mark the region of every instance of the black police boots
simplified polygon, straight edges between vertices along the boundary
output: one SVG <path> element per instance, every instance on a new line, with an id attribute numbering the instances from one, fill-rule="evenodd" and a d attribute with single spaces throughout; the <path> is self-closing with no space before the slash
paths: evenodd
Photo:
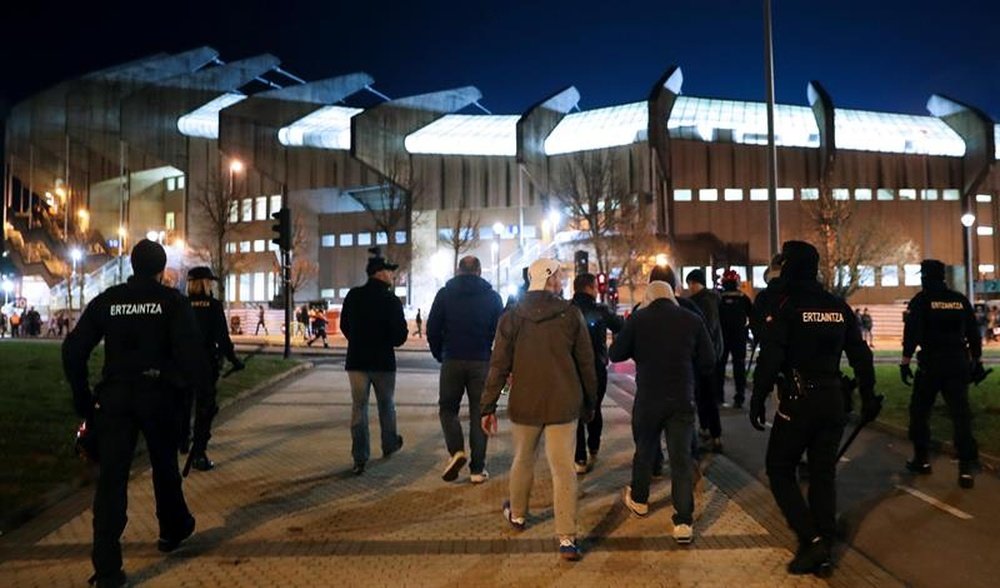
<path id="1" fill-rule="evenodd" d="M 832 564 L 830 558 L 830 549 L 825 541 L 818 537 L 809 543 L 801 545 L 794 558 L 787 566 L 788 573 L 795 575 L 813 574 L 819 577 L 829 577 L 832 573 Z"/>
<path id="2" fill-rule="evenodd" d="M 189 515 L 182 527 L 178 529 L 177 534 L 164 537 L 162 535 L 158 540 L 158 550 L 165 553 L 171 552 L 178 548 L 182 542 L 191 536 L 194 532 L 196 523 L 194 517 Z"/>
<path id="3" fill-rule="evenodd" d="M 95 574 L 88 579 L 88 584 L 97 588 L 118 588 L 127 585 L 127 578 L 123 570 L 119 570 L 117 573 L 106 576 L 99 576 Z"/>
<path id="4" fill-rule="evenodd" d="M 204 453 L 203 453 L 193 458 L 192 463 L 192 468 L 201 471 L 208 471 L 212 470 L 215 466 L 214 462 L 208 458 L 208 456 Z"/>
<path id="5" fill-rule="evenodd" d="M 959 468 L 959 477 L 958 482 L 960 487 L 964 489 L 970 489 L 974 487 L 974 468 L 972 464 L 966 463 L 960 463 Z"/>
<path id="6" fill-rule="evenodd" d="M 928 456 L 925 452 L 920 451 L 916 451 L 913 459 L 906 462 L 906 469 L 912 473 L 924 475 L 929 475 L 932 471 Z"/>

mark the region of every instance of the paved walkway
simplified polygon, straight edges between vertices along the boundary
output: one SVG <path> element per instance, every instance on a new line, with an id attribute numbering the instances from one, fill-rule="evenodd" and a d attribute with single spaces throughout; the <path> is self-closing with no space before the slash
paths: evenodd
<path id="1" fill-rule="evenodd" d="M 388 459 L 375 459 L 361 478 L 350 475 L 349 438 L 350 395 L 342 368 L 327 363 L 224 420 L 213 439 L 211 455 L 220 465 L 211 473 L 193 472 L 185 488 L 199 531 L 182 549 L 166 557 L 155 550 L 156 531 L 149 471 L 136 474 L 130 486 L 130 521 L 124 537 L 126 568 L 133 582 L 151 586 L 515 586 L 569 585 L 618 586 L 810 586 L 827 584 L 813 577 L 793 578 L 784 573 L 793 542 L 764 486 L 724 457 L 713 457 L 698 488 L 694 544 L 679 548 L 668 535 L 670 508 L 667 482 L 654 486 L 652 515 L 644 519 L 631 518 L 618 501 L 619 490 L 628 480 L 632 446 L 627 408 L 631 404 L 630 379 L 615 375 L 606 404 L 606 436 L 599 466 L 581 482 L 580 527 L 586 558 L 578 564 L 561 563 L 556 556 L 548 470 L 540 460 L 527 532 L 510 533 L 500 516 L 511 455 L 509 422 L 501 418 L 501 434 L 491 442 L 489 465 L 494 479 L 477 488 L 467 482 L 467 469 L 457 483 L 445 484 L 438 476 L 446 458 L 436 411 L 437 373 L 413 368 L 400 373 L 396 397 L 404 450 Z M 90 573 L 89 489 L 0 540 L 0 586 L 82 586 Z M 860 554 L 846 550 L 830 583 L 839 586 L 890 586 L 899 584 Z M 372 405 L 373 433 L 378 430 Z"/>

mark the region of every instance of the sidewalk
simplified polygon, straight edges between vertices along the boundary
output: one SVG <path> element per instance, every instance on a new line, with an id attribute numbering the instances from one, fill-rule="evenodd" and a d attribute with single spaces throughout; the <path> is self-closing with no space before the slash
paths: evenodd
<path id="1" fill-rule="evenodd" d="M 270 347 L 284 347 L 284 334 L 273 334 L 267 335 L 231 335 L 232 342 L 237 345 L 266 345 Z M 429 347 L 425 338 L 414 337 L 412 333 L 407 341 L 396 350 L 409 351 L 428 351 Z M 310 349 L 314 351 L 324 350 L 322 340 L 316 340 L 312 346 L 307 347 L 301 336 L 292 336 L 291 341 L 292 349 L 301 350 Z M 347 341 L 343 334 L 339 333 L 328 336 L 328 344 L 332 350 L 343 352 L 347 349 Z"/>
<path id="2" fill-rule="evenodd" d="M 480 488 L 467 483 L 467 469 L 455 484 L 440 481 L 445 455 L 437 414 L 437 372 L 417 368 L 399 374 L 396 398 L 404 450 L 388 459 L 373 459 L 363 477 L 350 475 L 350 392 L 342 369 L 331 365 L 322 365 L 226 420 L 214 435 L 210 452 L 219 467 L 210 473 L 193 472 L 184 485 L 199 531 L 182 549 L 166 557 L 155 550 L 156 529 L 149 471 L 136 474 L 130 486 L 130 522 L 123 538 L 126 569 L 133 583 L 154 586 L 548 586 L 820 586 L 828 583 L 812 577 L 794 578 L 784 573 L 793 543 L 765 487 L 723 455 L 711 460 L 696 498 L 695 543 L 679 548 L 669 536 L 669 483 L 655 484 L 650 517 L 633 519 L 619 502 L 619 491 L 629 478 L 632 444 L 627 407 L 632 406 L 629 379 L 615 376 L 605 403 L 605 437 L 598 467 L 581 481 L 580 528 L 586 558 L 574 565 L 558 561 L 551 508 L 551 485 L 544 457 L 540 457 L 527 532 L 510 533 L 500 515 L 511 457 L 510 424 L 502 413 L 500 435 L 491 442 L 488 467 L 495 477 Z M 0 586 L 82 586 L 90 573 L 90 489 L 0 540 Z M 843 554 L 830 586 L 890 586 L 899 584 L 862 556 L 850 550 Z M 372 405 L 373 440 L 379 429 Z"/>

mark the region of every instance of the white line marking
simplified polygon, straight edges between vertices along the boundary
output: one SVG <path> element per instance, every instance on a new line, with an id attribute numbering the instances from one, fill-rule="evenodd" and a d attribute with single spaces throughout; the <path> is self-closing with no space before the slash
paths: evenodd
<path id="1" fill-rule="evenodd" d="M 957 518 L 964 520 L 971 520 L 973 516 L 963 511 L 949 505 L 933 497 L 908 486 L 896 485 L 895 487 Z"/>

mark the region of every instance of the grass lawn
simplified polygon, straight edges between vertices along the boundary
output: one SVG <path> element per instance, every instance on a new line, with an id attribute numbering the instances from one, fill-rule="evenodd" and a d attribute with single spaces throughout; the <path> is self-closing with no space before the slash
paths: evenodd
<path id="1" fill-rule="evenodd" d="M 16 513 L 41 503 L 44 494 L 65 484 L 80 484 L 89 478 L 88 467 L 75 455 L 72 438 L 79 421 L 73 411 L 70 390 L 61 368 L 59 342 L 22 342 L 4 341 L 0 346 L 0 453 L 3 457 L 3 467 L 0 471 L 0 521 L 6 521 Z M 220 382 L 219 393 L 220 404 L 249 388 L 296 365 L 297 361 L 286 362 L 276 356 L 257 356 L 247 362 L 247 368 Z M 91 379 L 95 384 L 103 361 L 103 347 L 98 346 L 90 362 Z"/>
<path id="2" fill-rule="evenodd" d="M 1000 457 L 1000 377 L 997 370 L 978 386 L 971 385 L 969 394 L 973 417 L 973 429 L 981 451 Z M 876 365 L 876 393 L 885 396 L 884 407 L 878 420 L 906 429 L 909 419 L 908 407 L 912 388 L 903 385 L 900 379 L 898 365 Z M 932 415 L 931 424 L 933 439 L 941 441 L 952 441 L 952 426 L 944 400 L 939 396 Z"/>
<path id="3" fill-rule="evenodd" d="M 873 354 L 878 358 L 892 358 L 898 360 L 901 354 L 901 345 L 884 348 L 878 348 L 873 349 Z M 1000 345 L 994 344 L 983 346 L 983 352 L 984 360 L 987 364 L 1000 358 Z"/>

